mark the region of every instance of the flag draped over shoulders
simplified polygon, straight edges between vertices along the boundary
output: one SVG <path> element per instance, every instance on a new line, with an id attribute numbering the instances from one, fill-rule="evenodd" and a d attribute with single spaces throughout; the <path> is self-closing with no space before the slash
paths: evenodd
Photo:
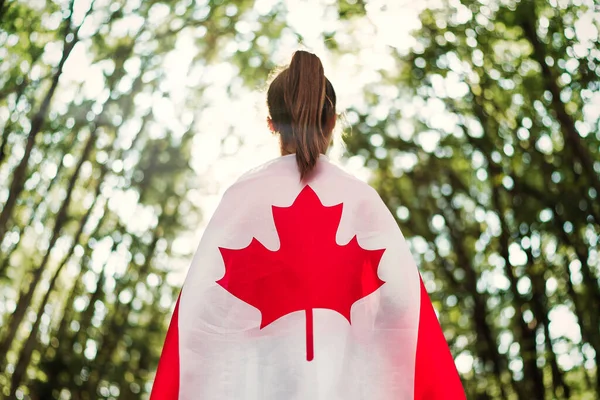
<path id="1" fill-rule="evenodd" d="M 206 229 L 195 254 L 172 318 L 154 382 L 151 400 L 225 400 L 229 399 L 260 400 L 341 400 L 464 399 L 465 395 L 447 344 L 407 244 L 393 217 L 373 188 L 347 174 L 322 156 L 308 181 L 300 182 L 294 155 L 278 158 L 247 173 L 227 190 Z"/>

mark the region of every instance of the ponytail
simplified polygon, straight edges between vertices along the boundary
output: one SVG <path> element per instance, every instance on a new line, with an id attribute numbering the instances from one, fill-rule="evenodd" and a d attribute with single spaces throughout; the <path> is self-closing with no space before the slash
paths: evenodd
<path id="1" fill-rule="evenodd" d="M 326 126 L 335 114 L 335 93 L 330 82 L 326 79 L 321 61 L 316 55 L 305 51 L 296 51 L 293 56 L 290 66 L 280 74 L 269 87 L 267 98 L 271 118 L 281 136 L 282 148 L 294 148 L 296 155 L 296 160 L 302 181 L 314 169 L 320 154 L 325 152 L 329 144 L 331 131 L 327 132 Z"/>
<path id="2" fill-rule="evenodd" d="M 286 106 L 291 112 L 293 136 L 295 140 L 296 158 L 302 180 L 314 167 L 322 149 L 323 135 L 321 124 L 322 111 L 325 95 L 325 76 L 321 62 L 316 55 L 302 51 L 297 51 L 293 56 L 286 79 L 286 89 L 284 95 Z"/>

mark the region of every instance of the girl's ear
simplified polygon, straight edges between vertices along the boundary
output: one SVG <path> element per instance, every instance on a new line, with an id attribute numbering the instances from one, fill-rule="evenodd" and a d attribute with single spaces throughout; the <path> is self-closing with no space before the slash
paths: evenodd
<path id="1" fill-rule="evenodd" d="M 272 133 L 276 133 L 276 132 L 273 121 L 270 117 L 267 117 L 267 123 L 269 128 Z"/>
<path id="2" fill-rule="evenodd" d="M 334 129 L 335 128 L 338 115 L 336 114 L 335 114 L 327 121 L 326 128 L 327 132 L 332 132 Z"/>

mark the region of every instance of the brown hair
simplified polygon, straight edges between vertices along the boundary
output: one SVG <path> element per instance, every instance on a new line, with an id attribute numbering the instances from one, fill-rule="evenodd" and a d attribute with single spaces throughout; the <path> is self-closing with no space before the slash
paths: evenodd
<path id="1" fill-rule="evenodd" d="M 296 51 L 293 56 L 289 67 L 285 69 L 276 77 L 268 88 L 267 101 L 270 116 L 275 130 L 280 134 L 282 150 L 294 149 L 301 179 L 305 178 L 314 168 L 321 153 L 325 153 L 330 143 L 333 126 L 330 125 L 335 114 L 336 96 L 331 82 L 325 77 L 322 63 L 316 55 L 305 51 Z"/>

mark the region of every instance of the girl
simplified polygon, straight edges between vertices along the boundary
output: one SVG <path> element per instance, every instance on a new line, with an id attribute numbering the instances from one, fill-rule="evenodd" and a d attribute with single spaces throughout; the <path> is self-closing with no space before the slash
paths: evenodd
<path id="1" fill-rule="evenodd" d="M 318 400 L 354 400 L 465 399 L 463 389 L 446 342 L 405 240 L 393 217 L 374 189 L 330 163 L 325 154 L 330 144 L 336 117 L 336 95 L 318 57 L 305 51 L 296 51 L 288 68 L 279 74 L 268 89 L 269 128 L 280 136 L 281 156 L 245 174 L 226 191 L 199 244 L 173 315 L 154 383 L 151 400 Z"/>

